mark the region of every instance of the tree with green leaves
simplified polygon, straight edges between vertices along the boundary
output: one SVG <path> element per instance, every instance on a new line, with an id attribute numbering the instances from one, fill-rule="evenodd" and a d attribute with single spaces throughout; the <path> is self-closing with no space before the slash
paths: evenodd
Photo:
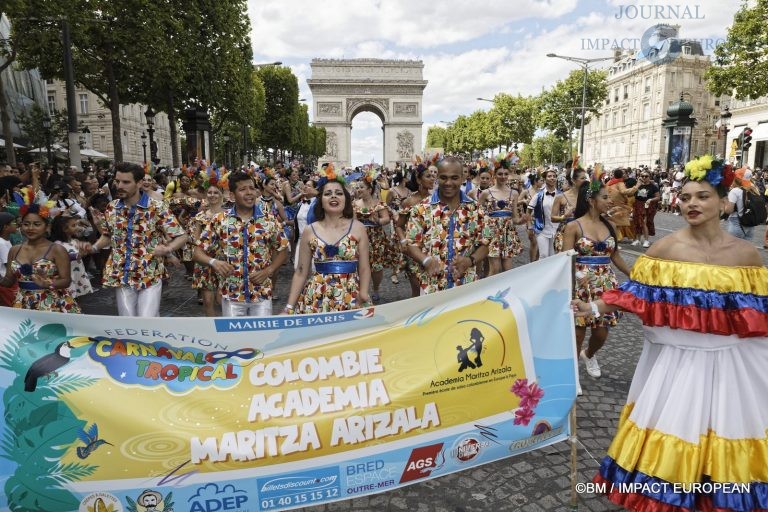
<path id="1" fill-rule="evenodd" d="M 428 130 L 426 138 L 425 148 L 445 148 L 447 144 L 447 128 L 439 126 L 431 126 Z"/>
<path id="2" fill-rule="evenodd" d="M 553 133 L 540 137 L 535 137 L 530 144 L 526 144 L 521 153 L 521 161 L 524 166 L 531 167 L 548 164 L 562 163 L 570 158 L 567 141 L 562 140 Z"/>
<path id="3" fill-rule="evenodd" d="M 714 62 L 705 74 L 708 89 L 715 95 L 731 95 L 740 100 L 757 98 L 768 94 L 768 68 L 766 64 L 768 54 L 768 0 L 756 0 L 752 2 L 743 2 L 741 7 L 734 16 L 733 24 L 729 28 L 725 42 L 717 45 L 714 52 Z"/>
<path id="4" fill-rule="evenodd" d="M 33 148 L 43 148 L 47 145 L 48 134 L 46 130 L 43 126 L 43 121 L 47 114 L 39 105 L 35 104 L 27 111 L 21 112 L 17 118 L 19 126 Z M 66 110 L 61 111 L 54 111 L 50 117 L 51 125 L 50 129 L 51 143 L 59 143 L 68 144 L 68 127 Z"/>
<path id="5" fill-rule="evenodd" d="M 297 111 L 299 107 L 299 91 L 297 78 L 288 67 L 280 66 L 264 66 L 259 68 L 257 72 L 264 86 L 265 94 L 265 121 L 262 126 L 260 142 L 263 147 L 275 149 L 276 159 L 279 151 L 291 148 L 295 134 L 297 118 Z"/>
<path id="6" fill-rule="evenodd" d="M 504 146 L 508 149 L 514 143 L 530 143 L 536 128 L 536 120 L 538 108 L 536 100 L 532 97 L 514 96 L 500 92 L 493 99 L 493 107 L 488 114 L 489 143 L 487 147 Z"/>
<path id="7" fill-rule="evenodd" d="M 581 128 L 581 110 L 584 86 L 584 69 L 576 69 L 571 72 L 566 79 L 559 81 L 551 88 L 540 95 L 538 101 L 538 127 L 553 131 L 559 139 L 572 141 L 573 131 Z M 589 123 L 593 116 L 599 116 L 602 103 L 607 95 L 607 73 L 603 70 L 589 70 L 587 77 L 587 83 L 585 107 L 585 124 Z"/>

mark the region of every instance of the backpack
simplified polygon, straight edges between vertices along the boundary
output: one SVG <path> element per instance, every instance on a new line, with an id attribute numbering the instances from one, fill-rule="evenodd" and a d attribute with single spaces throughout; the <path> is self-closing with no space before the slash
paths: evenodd
<path id="1" fill-rule="evenodd" d="M 768 213 L 766 209 L 766 204 L 765 197 L 743 188 L 744 194 L 743 199 L 744 207 L 742 215 L 739 218 L 741 226 L 746 227 L 751 227 L 760 225 L 766 223 L 766 218 L 768 217 Z"/>

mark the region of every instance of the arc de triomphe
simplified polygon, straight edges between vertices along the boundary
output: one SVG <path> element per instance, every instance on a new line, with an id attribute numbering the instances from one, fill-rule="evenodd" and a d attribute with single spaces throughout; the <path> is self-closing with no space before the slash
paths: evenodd
<path id="1" fill-rule="evenodd" d="M 360 59 L 339 60 L 332 59 L 313 59 L 311 63 L 311 78 L 307 81 L 313 96 L 313 113 L 314 125 L 326 128 L 326 154 L 320 158 L 320 163 L 331 161 L 338 166 L 351 166 L 351 127 L 353 118 L 362 111 L 375 113 L 383 122 L 384 158 L 383 165 L 393 168 L 397 162 L 410 162 L 415 154 L 421 152 L 422 140 L 422 96 L 428 81 L 423 80 L 423 62 L 410 60 Z"/>

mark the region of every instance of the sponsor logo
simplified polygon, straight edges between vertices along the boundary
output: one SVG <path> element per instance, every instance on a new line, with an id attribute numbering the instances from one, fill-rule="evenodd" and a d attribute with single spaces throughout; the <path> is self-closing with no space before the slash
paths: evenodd
<path id="1" fill-rule="evenodd" d="M 130 497 L 126 497 L 128 512 L 149 512 L 172 511 L 174 504 L 172 500 L 172 493 L 169 492 L 165 497 L 159 492 L 148 489 L 143 491 L 135 500 Z"/>
<path id="2" fill-rule="evenodd" d="M 481 441 L 472 437 L 468 437 L 458 441 L 451 450 L 451 456 L 458 461 L 462 463 L 470 461 L 480 454 L 482 450 L 491 444 L 487 441 Z"/>
<path id="3" fill-rule="evenodd" d="M 123 508 L 121 503 L 117 497 L 109 493 L 101 492 L 95 492 L 85 497 L 81 502 L 79 508 L 79 512 L 123 512 Z"/>
<path id="4" fill-rule="evenodd" d="M 258 479 L 257 484 L 260 498 L 273 497 L 307 491 L 313 491 L 338 486 L 339 480 L 338 468 L 329 468 L 311 472 L 267 479 Z"/>
<path id="5" fill-rule="evenodd" d="M 220 488 L 216 483 L 210 483 L 202 487 L 199 487 L 196 492 L 188 501 L 190 504 L 190 512 L 244 512 L 250 509 L 247 505 L 248 499 L 247 491 L 237 489 L 231 484 L 227 484 Z"/>
<path id="6" fill-rule="evenodd" d="M 430 476 L 432 470 L 437 469 L 437 457 L 443 447 L 443 443 L 415 448 L 411 454 L 400 479 L 400 483 L 416 480 Z"/>

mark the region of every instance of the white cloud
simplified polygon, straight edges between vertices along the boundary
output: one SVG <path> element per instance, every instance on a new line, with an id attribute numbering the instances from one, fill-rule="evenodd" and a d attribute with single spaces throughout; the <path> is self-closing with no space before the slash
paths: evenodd
<path id="1" fill-rule="evenodd" d="M 248 11 L 253 29 L 251 36 L 255 54 L 279 59 L 288 57 L 349 57 L 349 49 L 370 41 L 384 41 L 401 47 L 414 48 L 428 48 L 453 43 L 469 41 L 487 34 L 503 30 L 509 23 L 534 16 L 540 18 L 557 18 L 576 9 L 577 0 L 518 0 L 514 2 L 507 0 L 484 0 L 476 3 L 463 0 L 443 0 L 438 6 L 433 2 L 402 0 L 326 0 L 322 2 L 311 0 L 248 0 Z"/>

